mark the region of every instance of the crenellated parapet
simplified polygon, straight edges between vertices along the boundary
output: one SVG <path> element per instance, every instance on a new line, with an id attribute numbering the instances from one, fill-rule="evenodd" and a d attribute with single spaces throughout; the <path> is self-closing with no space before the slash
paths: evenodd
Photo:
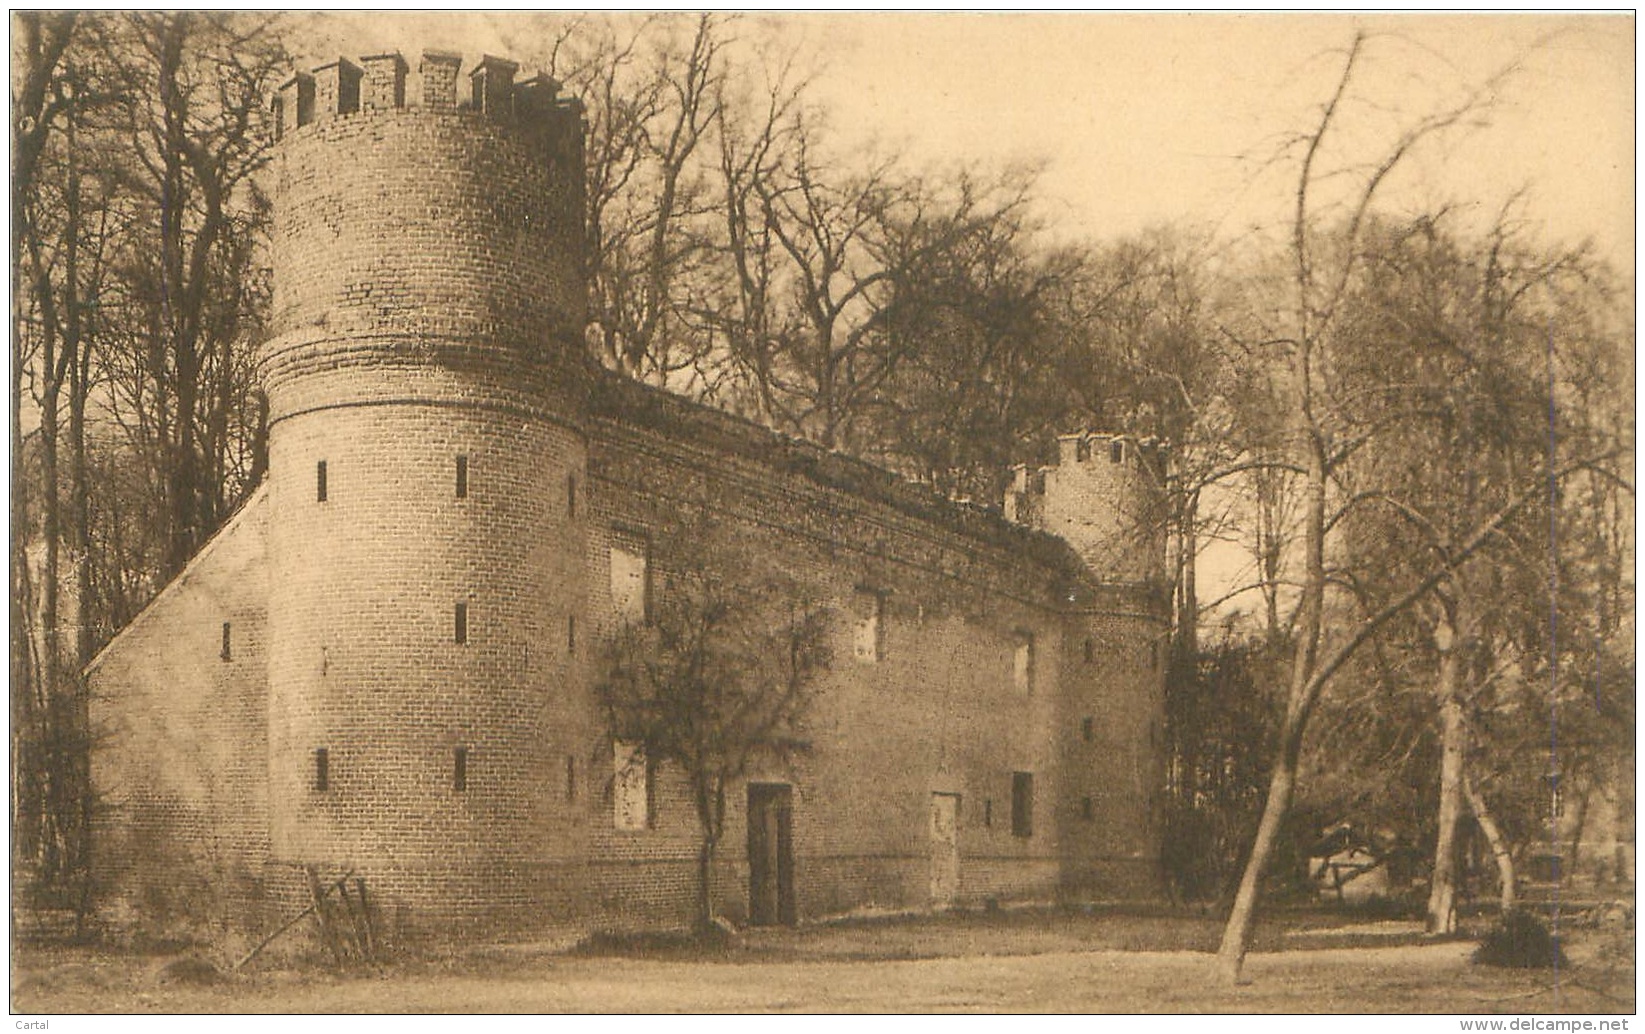
<path id="1" fill-rule="evenodd" d="M 362 57 L 357 64 L 344 56 L 306 72 L 298 72 L 280 86 L 272 102 L 277 139 L 309 126 L 341 118 L 411 107 L 433 112 L 468 111 L 496 123 L 540 131 L 564 147 L 575 143 L 580 149 L 583 109 L 580 100 L 560 96 L 561 83 L 545 74 L 517 82 L 518 63 L 489 55 L 483 56 L 469 74 L 469 90 L 460 97 L 462 57 L 458 54 L 430 49 L 422 54 L 412 83 L 412 69 L 398 51 Z"/>
<path id="2" fill-rule="evenodd" d="M 1164 560 L 1163 477 L 1168 446 L 1154 438 L 1084 432 L 1059 436 L 1056 462 L 1042 466 L 1018 465 L 1004 501 L 1006 517 L 1021 524 L 1062 537 L 1075 549 L 1097 581 L 1139 584 L 1154 583 L 1162 577 Z"/>

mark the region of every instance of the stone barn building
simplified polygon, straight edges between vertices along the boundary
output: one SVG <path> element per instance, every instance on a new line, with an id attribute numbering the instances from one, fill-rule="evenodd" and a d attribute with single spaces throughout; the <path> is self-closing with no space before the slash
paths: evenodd
<path id="1" fill-rule="evenodd" d="M 189 922 L 253 937 L 303 909 L 313 875 L 360 878 L 381 931 L 520 936 L 577 929 L 679 927 L 692 916 L 697 825 L 679 773 L 630 764 L 631 751 L 607 734 L 594 687 L 602 640 L 668 586 L 668 531 L 694 506 L 829 602 L 835 643 L 807 722 L 812 750 L 749 781 L 731 796 L 713 890 L 716 912 L 743 923 L 792 922 L 862 911 L 1149 897 L 1158 887 L 1160 732 L 1166 627 L 1157 521 L 1161 457 L 1152 444 L 1115 436 L 1065 436 L 1055 465 L 1019 472 L 1002 513 L 953 503 L 871 466 L 599 370 L 586 351 L 581 108 L 546 77 L 516 83 L 513 63 L 485 57 L 459 103 L 459 58 L 428 52 L 414 73 L 397 53 L 337 62 L 293 78 L 277 96 L 273 326 L 257 357 L 269 407 L 268 478 L 190 564 L 92 663 L 99 882 L 107 922 L 160 928 Z"/>

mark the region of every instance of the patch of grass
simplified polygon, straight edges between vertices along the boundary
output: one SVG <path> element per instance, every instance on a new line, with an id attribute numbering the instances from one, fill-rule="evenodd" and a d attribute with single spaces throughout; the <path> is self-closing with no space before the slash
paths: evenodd
<path id="1" fill-rule="evenodd" d="M 1424 911 L 1424 903 L 1412 897 L 1394 897 L 1375 895 L 1362 900 L 1344 903 L 1341 908 L 1347 914 L 1363 921 L 1386 920 L 1409 920 L 1422 918 Z"/>
<path id="2" fill-rule="evenodd" d="M 715 925 L 704 930 L 623 932 L 598 931 L 588 936 L 570 950 L 569 955 L 587 957 L 637 957 L 687 960 L 720 957 L 736 952 L 741 945 L 735 935 Z"/>

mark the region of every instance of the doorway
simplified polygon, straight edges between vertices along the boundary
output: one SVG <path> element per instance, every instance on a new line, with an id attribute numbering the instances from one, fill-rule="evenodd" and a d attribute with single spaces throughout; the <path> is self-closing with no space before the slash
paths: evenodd
<path id="1" fill-rule="evenodd" d="M 955 904 L 958 896 L 960 861 L 958 829 L 960 794 L 934 792 L 931 799 L 931 896 L 933 910 L 951 909 Z"/>
<path id="2" fill-rule="evenodd" d="M 748 786 L 748 855 L 750 879 L 750 899 L 749 920 L 752 925 L 793 925 L 796 921 L 793 868 L 791 785 L 755 783 Z"/>

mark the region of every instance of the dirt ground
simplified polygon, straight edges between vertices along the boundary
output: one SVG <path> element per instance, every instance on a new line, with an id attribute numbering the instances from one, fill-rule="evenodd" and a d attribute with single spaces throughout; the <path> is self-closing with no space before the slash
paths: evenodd
<path id="1" fill-rule="evenodd" d="M 1473 965 L 1471 941 L 1424 942 L 1414 922 L 1357 922 L 1341 916 L 1290 914 L 1266 924 L 1247 963 L 1248 986 L 1224 988 L 1211 975 L 1218 923 L 1200 916 L 1038 912 L 983 916 L 913 917 L 750 932 L 715 950 L 663 940 L 599 943 L 568 951 L 565 945 L 512 945 L 378 965 L 352 972 L 261 965 L 231 977 L 172 957 L 119 955 L 71 948 L 14 948 L 11 1007 L 18 1014 L 131 1013 L 1051 1012 L 1152 1013 L 1239 1012 L 1328 1013 L 1632 1013 L 1635 1009 L 1633 930 L 1567 930 L 1568 966 L 1558 972 L 1500 970 Z"/>

